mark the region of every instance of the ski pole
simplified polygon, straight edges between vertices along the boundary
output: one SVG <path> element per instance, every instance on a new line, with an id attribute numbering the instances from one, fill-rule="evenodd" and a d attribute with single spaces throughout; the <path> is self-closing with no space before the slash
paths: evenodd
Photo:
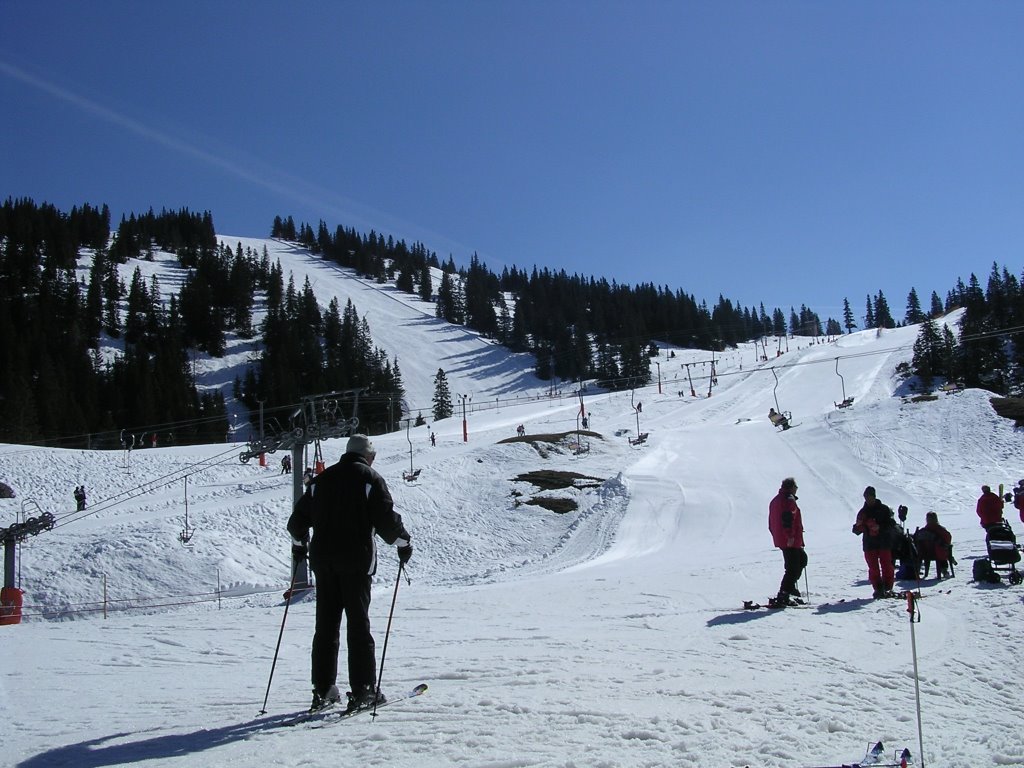
<path id="1" fill-rule="evenodd" d="M 918 660 L 916 647 L 915 624 L 915 616 L 917 612 L 917 621 L 921 621 L 915 605 L 917 596 L 909 589 L 906 593 L 907 601 L 907 609 L 910 619 L 912 654 L 914 669 L 915 692 L 921 768 L 925 767 L 925 760 L 923 742 L 920 689 L 919 683 Z"/>
<path id="2" fill-rule="evenodd" d="M 263 707 L 258 714 L 263 715 L 267 713 L 266 707 L 280 647 L 282 641 L 284 629 L 290 603 L 294 588 L 300 561 L 300 558 L 295 558 L 295 562 L 286 599 L 285 609 L 276 646 L 264 701 Z"/>
<path id="3" fill-rule="evenodd" d="M 404 569 L 404 563 L 400 562 L 390 610 L 387 624 L 378 677 L 374 699 L 374 705 L 371 717 L 376 718 L 377 701 L 379 698 L 388 642 L 399 586 Z"/>

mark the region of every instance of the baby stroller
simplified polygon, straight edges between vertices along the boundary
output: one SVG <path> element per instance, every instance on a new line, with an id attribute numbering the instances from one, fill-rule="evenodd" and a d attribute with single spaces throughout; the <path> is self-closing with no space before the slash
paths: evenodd
<path id="1" fill-rule="evenodd" d="M 986 528 L 986 545 L 989 559 L 992 569 L 997 572 L 1002 571 L 1007 572 L 1009 583 L 1016 585 L 1024 581 L 1024 576 L 1017 570 L 1016 565 L 1021 559 L 1020 547 L 1017 545 L 1015 536 L 1007 521 L 1003 520 Z"/>

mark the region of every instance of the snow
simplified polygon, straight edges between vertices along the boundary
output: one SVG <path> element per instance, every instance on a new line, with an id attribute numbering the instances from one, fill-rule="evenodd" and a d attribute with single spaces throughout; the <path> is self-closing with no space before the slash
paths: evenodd
<path id="1" fill-rule="evenodd" d="M 718 384 L 708 398 L 709 352 L 662 348 L 662 381 L 635 392 L 646 442 L 633 446 L 638 423 L 629 392 L 584 395 L 590 422 L 589 452 L 576 455 L 566 441 L 539 438 L 576 430 L 576 395 L 537 399 L 546 386 L 531 376 L 528 360 L 437 321 L 421 306 L 273 241 L 250 241 L 276 249 L 299 287 L 308 272 L 320 300 L 350 295 L 381 346 L 398 355 L 411 401 L 427 406 L 438 366 L 483 402 L 501 398 L 500 407 L 472 410 L 464 443 L 461 415 L 411 430 L 398 432 L 376 438 L 378 462 L 415 542 L 408 583 L 400 581 L 381 687 L 387 694 L 428 682 L 428 694 L 367 716 L 316 729 L 268 727 L 308 705 L 314 598 L 282 602 L 290 574 L 287 534 L 292 478 L 280 475 L 276 453 L 265 468 L 237 460 L 243 443 L 106 452 L 0 446 L 0 477 L 19 497 L 0 501 L 0 527 L 41 509 L 55 514 L 59 525 L 22 545 L 16 575 L 25 593 L 25 620 L 0 629 L 0 714 L 6 724 L 0 764 L 22 766 L 475 766 L 831 766 L 860 758 L 870 741 L 918 753 L 911 629 L 905 601 L 871 601 L 859 539 L 849 531 L 867 484 L 891 507 L 907 504 L 911 529 L 932 509 L 955 537 L 956 579 L 921 582 L 920 623 L 914 624 L 927 766 L 1024 765 L 1018 654 L 1024 586 L 971 584 L 971 561 L 986 551 L 973 506 L 981 484 L 1013 484 L 1024 475 L 1020 430 L 994 414 L 986 393 L 975 389 L 916 403 L 894 369 L 909 358 L 917 328 L 855 333 L 828 344 L 789 338 L 789 352 L 761 362 L 750 344 L 716 356 Z M 764 601 L 777 590 L 783 562 L 766 529 L 767 507 L 783 476 L 796 476 L 806 529 L 810 609 L 744 612 L 743 600 Z M 371 609 L 379 657 L 397 577 L 397 558 L 384 546 Z M 516 476 L 536 470 L 566 470 L 597 479 L 591 486 L 541 492 Z M 578 509 L 561 515 L 524 502 L 542 496 L 576 500 Z M 765 418 L 774 406 L 792 412 L 796 428 L 780 433 Z M 70 492 L 84 482 L 90 494 L 86 514 L 76 514 Z M 186 475 L 192 547 L 182 547 Z M 284 628 L 264 717 L 261 710 L 283 620 Z M 326 460 L 335 461 L 343 446 L 337 439 L 324 444 Z M 683 363 L 689 363 L 698 397 L 691 397 Z M 415 483 L 402 480 L 411 464 L 422 471 Z M 855 405 L 837 410 L 844 386 Z M 214 383 L 217 361 L 204 361 Z M 514 440 L 520 422 L 528 438 Z"/>

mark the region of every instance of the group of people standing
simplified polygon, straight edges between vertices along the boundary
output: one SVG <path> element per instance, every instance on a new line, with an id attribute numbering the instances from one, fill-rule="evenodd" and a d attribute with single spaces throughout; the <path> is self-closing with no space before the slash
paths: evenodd
<path id="1" fill-rule="evenodd" d="M 893 550 L 900 532 L 891 509 L 879 499 L 874 487 L 868 485 L 863 492 L 863 504 L 852 527 L 852 532 L 862 538 L 863 553 L 875 599 L 893 596 L 896 573 Z M 775 602 L 780 605 L 791 605 L 802 597 L 798 584 L 808 561 L 804 546 L 802 518 L 796 493 L 798 487 L 794 478 L 788 476 L 782 482 L 778 492 L 769 504 L 768 526 L 775 547 L 782 550 L 784 561 L 784 573 Z M 945 573 L 951 554 L 952 535 L 939 523 L 936 512 L 927 512 L 925 527 L 917 532 L 921 539 L 929 541 L 931 548 L 930 554 L 937 564 L 937 572 L 940 577 Z M 1024 480 L 1021 484 L 1021 500 L 1024 505 Z M 927 533 L 922 537 L 921 530 Z"/>

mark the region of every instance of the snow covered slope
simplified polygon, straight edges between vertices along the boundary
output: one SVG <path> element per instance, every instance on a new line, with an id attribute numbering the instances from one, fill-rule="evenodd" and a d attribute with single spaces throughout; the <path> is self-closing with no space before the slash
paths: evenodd
<path id="1" fill-rule="evenodd" d="M 921 583 L 920 623 L 915 625 L 927 765 L 939 767 L 1024 765 L 1018 663 L 1024 587 L 969 584 L 971 560 L 985 552 L 973 505 L 981 484 L 1012 483 L 1024 476 L 1020 431 L 995 415 L 980 390 L 911 403 L 893 372 L 908 357 L 917 329 L 856 333 L 830 345 L 790 338 L 790 352 L 763 362 L 749 346 L 718 357 L 718 383 L 708 398 L 708 353 L 681 350 L 661 359 L 663 388 L 585 397 L 592 432 L 583 455 L 550 436 L 576 429 L 579 401 L 570 396 L 470 414 L 468 443 L 463 443 L 460 417 L 434 423 L 439 445 L 431 448 L 425 428 L 376 438 L 380 468 L 415 539 L 409 584 L 401 581 L 384 672 L 385 693 L 428 682 L 427 695 L 366 717 L 315 730 L 267 727 L 308 703 L 308 655 L 315 605 L 308 597 L 290 605 L 265 718 L 254 718 L 263 701 L 284 609 L 281 594 L 287 582 L 290 481 L 275 468 L 237 462 L 238 445 L 136 450 L 131 456 L 6 446 L 0 452 L 0 477 L 20 494 L 0 507 L 0 524 L 9 524 L 28 497 L 63 521 L 23 547 L 19 573 L 27 604 L 24 624 L 1 628 L 0 714 L 7 724 L 1 762 L 22 766 L 186 765 L 191 766 L 775 766 L 833 765 L 858 759 L 869 741 L 918 752 L 910 626 L 904 602 L 871 600 L 859 540 L 849 531 L 865 485 L 873 484 L 886 504 L 908 504 L 913 527 L 932 509 L 953 533 L 959 564 L 955 580 Z M 815 607 L 777 612 L 740 610 L 743 600 L 763 601 L 777 589 L 783 563 L 766 530 L 767 503 L 788 474 L 798 478 L 810 562 L 804 584 Z M 372 609 L 379 652 L 396 579 L 395 557 L 384 551 Z M 517 477 L 536 470 L 575 472 L 595 480 L 563 491 L 542 491 Z M 482 392 L 512 391 L 514 363 L 498 359 L 474 374 Z M 397 347 L 404 374 L 436 357 L 441 344 Z M 191 604 L 99 614 L 105 579 L 108 600 Z M 90 489 L 90 516 L 72 515 L 71 489 L 82 482 Z M 527 502 L 545 496 L 576 501 L 577 509 L 560 515 Z M 765 416 L 775 406 L 792 413 L 796 428 L 779 433 Z M 186 472 L 194 548 L 181 547 Z M 836 410 L 843 393 L 835 358 L 854 407 Z M 689 361 L 698 397 L 691 397 L 683 365 Z M 422 470 L 414 485 L 401 478 L 411 465 Z M 337 441 L 324 445 L 329 462 L 341 452 Z M 372 301 L 354 299 L 361 312 L 377 311 Z M 528 439 L 508 441 L 522 422 Z M 46 610 L 57 610 L 66 620 L 43 620 Z M 638 427 L 649 439 L 633 446 Z"/>

